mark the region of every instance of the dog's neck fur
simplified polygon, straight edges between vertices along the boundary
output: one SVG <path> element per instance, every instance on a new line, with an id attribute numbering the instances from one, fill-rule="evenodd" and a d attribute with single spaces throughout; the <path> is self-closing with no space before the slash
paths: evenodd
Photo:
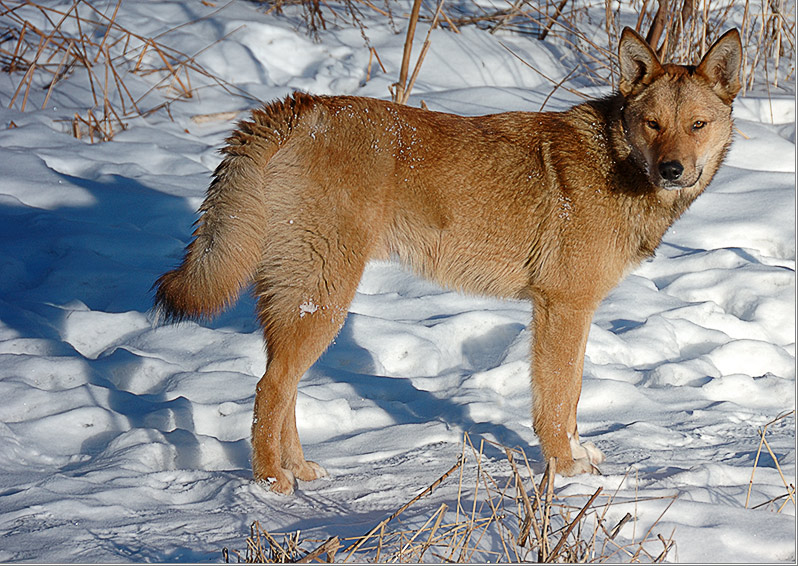
<path id="1" fill-rule="evenodd" d="M 714 177 L 715 170 L 707 171 L 695 186 L 678 190 L 663 190 L 652 183 L 647 172 L 644 160 L 637 154 L 627 138 L 623 117 L 625 98 L 618 92 L 606 97 L 585 102 L 568 111 L 579 115 L 586 124 L 602 123 L 603 136 L 607 143 L 606 150 L 609 155 L 607 162 L 615 164 L 608 174 L 614 197 L 628 201 L 626 209 L 630 217 L 629 225 L 638 227 L 641 232 L 632 236 L 639 240 L 641 258 L 653 255 L 666 231 L 687 209 Z M 646 218 L 644 223 L 632 222 L 634 215 Z"/>

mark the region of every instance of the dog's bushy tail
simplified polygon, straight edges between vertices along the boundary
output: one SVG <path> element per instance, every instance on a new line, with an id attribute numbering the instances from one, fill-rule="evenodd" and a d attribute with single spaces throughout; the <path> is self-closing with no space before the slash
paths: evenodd
<path id="1" fill-rule="evenodd" d="M 187 319 L 207 318 L 217 314 L 235 301 L 244 287 L 249 283 L 261 259 L 268 219 L 265 196 L 266 168 L 269 160 L 289 136 L 301 106 L 307 101 L 298 95 L 253 112 L 251 121 L 242 122 L 229 139 L 222 152 L 225 156 L 215 171 L 205 199 L 199 210 L 201 215 L 181 265 L 176 269 L 161 276 L 155 283 L 154 309 L 157 322 L 175 322 Z"/>

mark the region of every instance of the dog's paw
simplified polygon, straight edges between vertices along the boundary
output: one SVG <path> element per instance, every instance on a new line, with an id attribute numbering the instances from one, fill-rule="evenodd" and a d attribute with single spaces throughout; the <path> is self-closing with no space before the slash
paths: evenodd
<path id="1" fill-rule="evenodd" d="M 591 462 L 588 458 L 575 458 L 565 466 L 557 468 L 557 473 L 565 477 L 569 477 L 584 474 L 599 474 L 598 468 L 594 465 Z"/>
<path id="2" fill-rule="evenodd" d="M 313 461 L 305 461 L 303 464 L 293 471 L 295 478 L 304 481 L 312 481 L 329 475 L 325 468 Z"/>
<path id="3" fill-rule="evenodd" d="M 601 473 L 597 465 L 601 463 L 605 460 L 605 455 L 591 442 L 580 443 L 578 437 L 570 438 L 570 445 L 574 464 L 571 469 L 573 470 L 570 475 L 574 475 L 584 473 L 597 474 Z"/>
<path id="4" fill-rule="evenodd" d="M 284 495 L 292 495 L 294 491 L 295 479 L 294 475 L 290 470 L 282 469 L 274 475 L 268 476 L 259 479 L 260 482 L 266 484 L 272 492 Z"/>

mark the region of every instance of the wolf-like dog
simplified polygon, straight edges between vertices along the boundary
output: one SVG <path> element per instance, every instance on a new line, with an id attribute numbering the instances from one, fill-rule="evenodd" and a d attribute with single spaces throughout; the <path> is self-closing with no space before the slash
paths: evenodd
<path id="1" fill-rule="evenodd" d="M 719 38 L 696 67 L 661 63 L 646 41 L 627 27 L 619 42 L 620 81 L 617 93 L 558 112 L 515 112 L 473 117 L 434 112 L 367 98 L 297 94 L 254 111 L 227 140 L 181 266 L 156 280 L 155 309 L 164 321 L 211 316 L 232 303 L 251 282 L 267 351 L 267 368 L 256 389 L 252 435 L 254 477 L 280 493 L 292 493 L 296 480 L 313 480 L 326 474 L 321 466 L 304 458 L 295 420 L 298 381 L 338 334 L 368 260 L 394 257 L 422 276 L 462 292 L 531 300 L 533 425 L 545 459 L 556 458 L 556 470 L 563 475 L 595 472 L 604 455 L 590 443 L 580 443 L 576 418 L 589 325 L 599 303 L 629 270 L 654 253 L 667 229 L 705 189 L 719 167 L 732 140 L 731 104 L 740 88 L 741 41 L 735 29 Z"/>

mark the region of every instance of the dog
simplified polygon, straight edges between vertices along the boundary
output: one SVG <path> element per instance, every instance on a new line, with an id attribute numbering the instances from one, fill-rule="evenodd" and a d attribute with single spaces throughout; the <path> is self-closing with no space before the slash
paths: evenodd
<path id="1" fill-rule="evenodd" d="M 252 283 L 267 354 L 267 367 L 257 386 L 252 427 L 253 475 L 277 493 L 292 494 L 296 479 L 308 481 L 327 475 L 322 466 L 305 458 L 297 431 L 295 409 L 299 379 L 326 349 L 341 328 L 368 260 L 395 257 L 419 275 L 461 292 L 531 300 L 533 425 L 545 459 L 556 458 L 556 471 L 563 475 L 596 473 L 604 455 L 591 443 L 580 443 L 576 418 L 588 330 L 597 305 L 628 271 L 654 253 L 667 229 L 705 189 L 720 166 L 732 140 L 731 105 L 741 86 L 739 76 L 742 48 L 738 32 L 732 29 L 717 40 L 696 67 L 662 63 L 644 39 L 627 27 L 619 42 L 620 81 L 617 93 L 558 112 L 515 112 L 469 117 L 429 111 L 369 98 L 295 94 L 254 111 L 227 140 L 181 265 L 156 280 L 154 308 L 161 320 L 203 319 L 229 306 Z"/>

